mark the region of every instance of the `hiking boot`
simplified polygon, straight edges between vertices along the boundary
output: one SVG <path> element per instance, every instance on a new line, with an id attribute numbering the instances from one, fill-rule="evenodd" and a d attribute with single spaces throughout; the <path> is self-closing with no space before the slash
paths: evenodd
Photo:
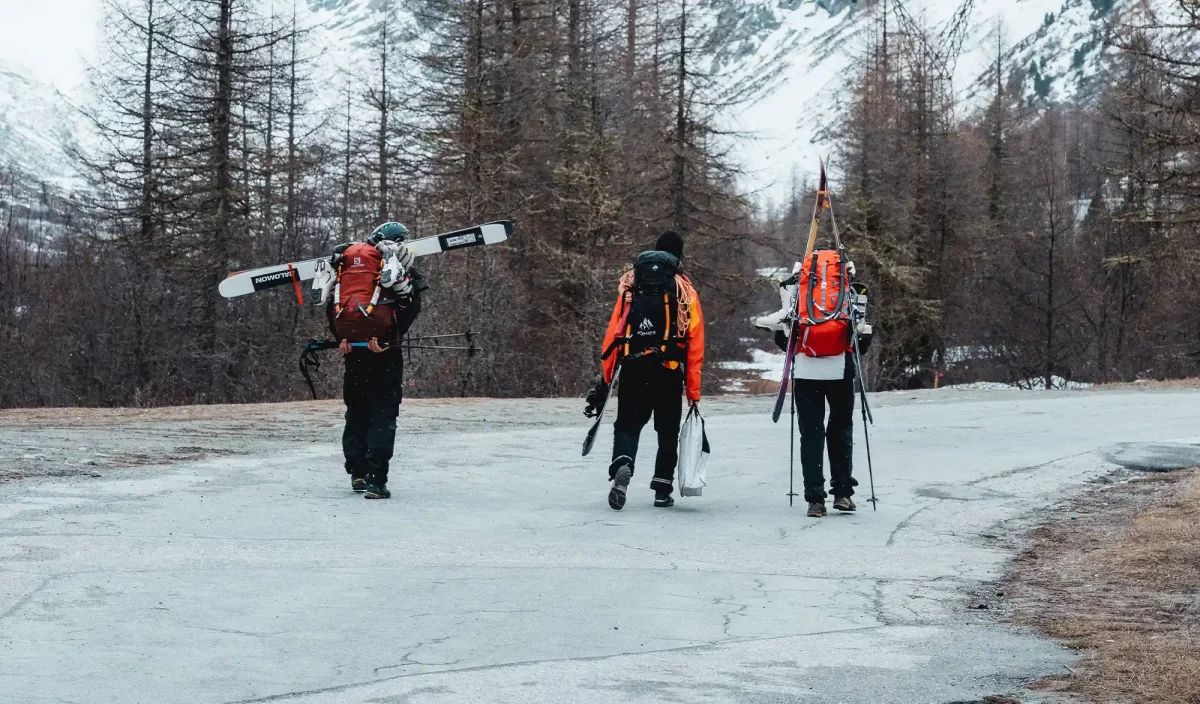
<path id="1" fill-rule="evenodd" d="M 672 495 L 669 493 L 656 493 L 654 504 L 655 507 L 670 507 L 674 505 L 674 501 Z"/>
<path id="2" fill-rule="evenodd" d="M 378 483 L 367 483 L 364 498 L 369 499 L 389 499 L 391 496 L 391 492 L 387 489 L 386 484 Z"/>
<path id="3" fill-rule="evenodd" d="M 608 495 L 608 505 L 614 510 L 620 510 L 625 506 L 627 490 L 633 474 L 633 466 L 627 462 L 627 458 L 618 458 L 618 461 L 626 460 L 617 469 L 614 475 L 612 487 Z"/>
<path id="4" fill-rule="evenodd" d="M 827 512 L 824 502 L 808 502 L 807 516 L 810 517 L 818 518 L 826 516 Z"/>
<path id="5" fill-rule="evenodd" d="M 351 476 L 351 487 L 354 492 L 364 492 L 367 488 L 366 478 L 359 476 Z"/>
<path id="6" fill-rule="evenodd" d="M 839 511 L 848 512 L 852 512 L 856 511 L 856 505 L 849 496 L 836 497 L 832 507 Z"/>

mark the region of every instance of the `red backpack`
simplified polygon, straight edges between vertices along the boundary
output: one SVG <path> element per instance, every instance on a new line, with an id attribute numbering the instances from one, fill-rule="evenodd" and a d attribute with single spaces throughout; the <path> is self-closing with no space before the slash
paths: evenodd
<path id="1" fill-rule="evenodd" d="M 373 337 L 384 343 L 390 338 L 394 325 L 394 307 L 390 299 L 381 300 L 380 274 L 383 266 L 383 258 L 379 250 L 371 243 L 356 243 L 346 249 L 339 260 L 334 296 L 333 325 L 339 337 L 354 342 L 367 342 Z"/>
<path id="2" fill-rule="evenodd" d="M 799 338 L 797 350 L 809 357 L 824 357 L 842 354 L 852 349 L 850 322 L 850 299 L 847 279 L 843 269 L 844 265 L 837 250 L 818 250 L 813 252 L 810 260 L 804 263 L 799 273 L 798 288 Z"/>

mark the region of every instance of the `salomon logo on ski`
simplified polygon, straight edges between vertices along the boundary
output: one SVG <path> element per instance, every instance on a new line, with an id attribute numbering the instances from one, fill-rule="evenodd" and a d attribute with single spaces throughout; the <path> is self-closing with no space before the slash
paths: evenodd
<path id="1" fill-rule="evenodd" d="M 285 270 L 252 278 L 252 284 L 255 291 L 261 290 L 272 287 L 282 285 L 291 281 L 292 275 L 286 268 Z"/>

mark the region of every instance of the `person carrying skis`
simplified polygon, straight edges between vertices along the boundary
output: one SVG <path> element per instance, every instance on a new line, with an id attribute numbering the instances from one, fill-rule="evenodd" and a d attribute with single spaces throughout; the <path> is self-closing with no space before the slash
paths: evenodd
<path id="1" fill-rule="evenodd" d="M 337 271 L 336 279 L 329 284 L 334 292 L 322 291 L 329 325 L 345 361 L 343 397 L 347 409 L 342 441 L 346 468 L 354 492 L 365 492 L 366 499 L 387 499 L 392 495 L 387 487 L 389 464 L 393 454 L 398 410 L 402 399 L 403 357 L 398 345 L 416 319 L 421 309 L 421 292 L 426 288 L 423 277 L 412 265 L 413 255 L 402 243 L 407 238 L 408 230 L 398 222 L 387 222 L 375 229 L 366 242 L 344 244 L 336 248 L 330 264 Z M 351 344 L 366 343 L 366 347 Z"/>
<path id="2" fill-rule="evenodd" d="M 793 396 L 801 438 L 801 460 L 805 500 L 808 504 L 807 517 L 822 517 L 826 515 L 823 461 L 827 445 L 830 464 L 830 489 L 834 497 L 833 508 L 848 513 L 857 509 L 852 497 L 858 482 L 852 475 L 855 360 L 853 349 L 822 356 L 811 356 L 803 346 L 798 346 L 792 362 Z M 756 319 L 756 328 L 775 331 L 774 342 L 787 354 L 799 290 L 803 265 L 797 261 L 791 277 L 780 282 L 781 311 Z M 865 319 L 865 295 L 855 305 L 857 310 L 850 323 L 856 326 L 860 356 L 866 352 L 871 342 L 873 331 Z M 853 277 L 853 263 L 847 262 L 846 272 Z M 829 405 L 829 421 L 825 424 L 825 404 Z M 840 335 L 849 336 L 848 325 Z M 847 339 L 842 349 L 851 345 Z M 825 324 L 840 322 L 832 319 Z"/>
<path id="3" fill-rule="evenodd" d="M 632 269 L 622 277 L 602 347 L 602 374 L 587 398 L 590 410 L 602 405 L 619 367 L 619 399 L 611 464 L 608 471 L 611 486 L 607 501 L 613 510 L 623 509 L 628 487 L 633 474 L 641 430 L 653 418 L 659 444 L 651 486 L 655 493 L 654 507 L 671 507 L 674 503 L 672 495 L 684 391 L 691 406 L 699 403 L 704 352 L 704 323 L 699 298 L 688 277 L 680 271 L 684 240 L 680 234 L 668 229 L 659 236 L 654 249 L 637 255 Z"/>

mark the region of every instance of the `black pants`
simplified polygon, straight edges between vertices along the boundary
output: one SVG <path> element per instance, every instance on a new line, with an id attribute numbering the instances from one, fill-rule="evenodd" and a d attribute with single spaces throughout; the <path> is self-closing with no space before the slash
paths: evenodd
<path id="1" fill-rule="evenodd" d="M 367 477 L 375 483 L 384 484 L 387 480 L 390 460 L 393 454 L 398 410 L 402 399 L 403 361 L 399 352 L 376 353 L 356 349 L 345 357 L 344 398 L 347 409 L 345 416 L 345 427 L 342 439 L 346 472 L 357 477 Z"/>
<path id="2" fill-rule="evenodd" d="M 683 369 L 672 370 L 665 368 L 656 358 L 632 361 L 621 369 L 618 391 L 618 409 L 614 429 L 613 460 L 624 455 L 636 460 L 641 431 L 653 416 L 658 446 L 651 488 L 660 493 L 672 493 L 678 450 L 678 440 L 682 413 Z M 613 473 L 610 467 L 610 481 Z"/>
<path id="3" fill-rule="evenodd" d="M 842 380 L 795 380 L 794 387 L 798 426 L 801 434 L 801 459 L 805 500 L 809 502 L 823 502 L 826 498 L 823 462 L 826 446 L 830 460 L 831 492 L 835 497 L 852 496 L 857 482 L 852 476 L 854 390 L 854 379 L 847 378 Z M 825 403 L 829 404 L 829 422 L 825 425 Z"/>

